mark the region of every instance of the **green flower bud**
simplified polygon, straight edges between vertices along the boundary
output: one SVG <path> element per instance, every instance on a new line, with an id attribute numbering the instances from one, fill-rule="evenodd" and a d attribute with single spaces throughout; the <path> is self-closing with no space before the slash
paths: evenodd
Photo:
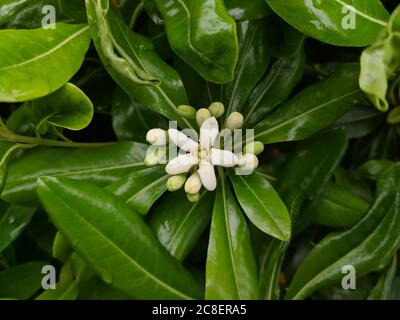
<path id="1" fill-rule="evenodd" d="M 208 109 L 204 108 L 202 108 L 198 110 L 196 114 L 196 122 L 200 128 L 204 121 L 211 117 L 211 115 Z"/>
<path id="2" fill-rule="evenodd" d="M 179 115 L 180 115 L 185 118 L 190 119 L 194 119 L 196 118 L 196 114 L 197 110 L 193 107 L 186 105 L 180 105 L 177 109 Z"/>
<path id="3" fill-rule="evenodd" d="M 174 192 L 180 190 L 183 186 L 184 185 L 186 180 L 186 176 L 184 175 L 174 175 L 176 176 L 172 176 L 168 179 L 166 184 L 167 188 L 170 192 Z"/>
<path id="4" fill-rule="evenodd" d="M 199 201 L 200 199 L 200 194 L 198 193 L 196 194 L 186 194 L 187 196 L 187 198 L 190 202 L 195 203 Z"/>
<path id="5" fill-rule="evenodd" d="M 211 115 L 215 117 L 215 118 L 219 118 L 220 117 L 224 114 L 225 110 L 224 105 L 220 102 L 213 102 L 209 107 L 208 109 Z"/>
<path id="6" fill-rule="evenodd" d="M 398 106 L 391 110 L 387 118 L 387 122 L 392 125 L 395 125 L 400 123 L 400 106 Z"/>
<path id="7" fill-rule="evenodd" d="M 241 128 L 243 126 L 244 118 L 242 114 L 238 112 L 235 112 L 231 113 L 226 121 L 226 128 L 233 130 Z"/>
<path id="8" fill-rule="evenodd" d="M 202 186 L 202 183 L 199 174 L 196 172 L 195 172 L 188 178 L 185 184 L 185 192 L 188 194 L 197 194 L 200 190 Z"/>
<path id="9" fill-rule="evenodd" d="M 255 142 L 250 143 L 246 145 L 244 149 L 244 153 L 251 153 L 255 155 L 257 155 L 261 154 L 264 150 L 264 145 L 263 143 L 259 141 L 255 141 Z"/>

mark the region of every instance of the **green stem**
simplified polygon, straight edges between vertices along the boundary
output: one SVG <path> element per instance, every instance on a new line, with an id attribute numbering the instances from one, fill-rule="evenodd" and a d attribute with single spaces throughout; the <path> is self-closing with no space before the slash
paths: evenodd
<path id="1" fill-rule="evenodd" d="M 132 29 L 134 28 L 136 21 L 142 12 L 144 8 L 144 3 L 141 1 L 137 6 L 134 11 L 133 13 L 129 24 L 129 28 Z"/>

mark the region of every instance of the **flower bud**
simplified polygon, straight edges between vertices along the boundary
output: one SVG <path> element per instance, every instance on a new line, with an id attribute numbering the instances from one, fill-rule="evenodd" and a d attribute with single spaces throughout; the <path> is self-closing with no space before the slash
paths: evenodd
<path id="1" fill-rule="evenodd" d="M 146 139 L 149 143 L 155 146 L 162 146 L 167 144 L 167 132 L 164 130 L 157 128 L 156 129 L 152 129 L 147 132 Z"/>
<path id="2" fill-rule="evenodd" d="M 194 194 L 186 194 L 187 196 L 187 198 L 190 202 L 195 203 L 199 201 L 200 199 L 200 194 L 198 193 Z"/>
<path id="3" fill-rule="evenodd" d="M 193 107 L 186 105 L 180 105 L 177 109 L 178 114 L 185 118 L 190 119 L 194 119 L 196 118 L 196 114 L 197 110 Z"/>
<path id="4" fill-rule="evenodd" d="M 188 178 L 185 184 L 185 192 L 192 195 L 197 194 L 200 190 L 202 186 L 201 180 L 199 174 L 196 172 L 195 172 Z"/>
<path id="5" fill-rule="evenodd" d="M 246 154 L 239 155 L 238 158 L 239 158 L 239 162 L 238 164 L 240 168 L 245 170 L 252 171 L 253 171 L 258 167 L 259 163 L 258 159 L 254 154 L 250 153 L 244 153 Z"/>
<path id="6" fill-rule="evenodd" d="M 202 108 L 198 110 L 196 114 L 196 122 L 200 128 L 204 121 L 211 117 L 211 115 L 208 109 L 204 108 Z"/>
<path id="7" fill-rule="evenodd" d="M 177 191 L 182 188 L 185 183 L 186 179 L 186 176 L 184 175 L 174 175 L 176 176 L 172 176 L 168 179 L 166 184 L 167 188 L 170 192 L 174 192 Z"/>
<path id="8" fill-rule="evenodd" d="M 395 125 L 400 123 L 400 105 L 399 107 L 395 107 L 395 108 L 391 110 L 387 118 L 387 122 L 392 125 Z"/>
<path id="9" fill-rule="evenodd" d="M 242 114 L 238 112 L 234 112 L 230 114 L 226 121 L 226 128 L 233 130 L 241 128 L 243 126 L 244 118 Z"/>
<path id="10" fill-rule="evenodd" d="M 255 155 L 257 155 L 261 154 L 264 150 L 264 145 L 263 143 L 259 141 L 257 141 L 247 144 L 246 145 L 244 149 L 244 153 L 251 153 Z"/>
<path id="11" fill-rule="evenodd" d="M 224 114 L 225 110 L 224 105 L 220 102 L 213 102 L 209 107 L 208 109 L 211 115 L 215 117 L 215 118 L 219 118 L 220 117 Z"/>

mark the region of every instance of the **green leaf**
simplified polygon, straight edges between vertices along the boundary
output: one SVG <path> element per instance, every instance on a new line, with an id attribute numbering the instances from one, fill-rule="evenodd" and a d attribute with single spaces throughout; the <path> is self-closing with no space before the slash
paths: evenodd
<path id="1" fill-rule="evenodd" d="M 78 285 L 76 282 L 72 282 L 68 283 L 59 283 L 56 285 L 56 289 L 48 290 L 45 291 L 36 298 L 35 300 L 76 300 L 79 294 Z"/>
<path id="2" fill-rule="evenodd" d="M 225 113 L 226 117 L 232 112 L 236 111 L 240 112 L 251 91 L 268 68 L 270 59 L 269 48 L 265 40 L 267 32 L 267 24 L 266 20 L 255 20 L 253 21 L 247 21 L 239 22 L 237 26 L 238 39 L 240 51 L 238 63 L 237 64 L 233 81 L 223 86 L 223 96 L 226 109 Z"/>
<path id="3" fill-rule="evenodd" d="M 146 150 L 146 145 L 138 143 L 128 142 L 123 142 L 104 147 L 100 147 L 79 149 L 64 149 L 60 148 L 52 149 L 44 149 L 36 150 L 13 163 L 10 167 L 9 174 L 2 197 L 5 201 L 18 204 L 33 205 L 38 205 L 36 193 L 36 181 L 38 177 L 46 175 L 49 176 L 64 176 L 79 180 L 88 181 L 104 186 L 108 185 L 116 181 L 134 171 L 144 167 L 144 161 Z"/>
<path id="4" fill-rule="evenodd" d="M 302 203 L 306 200 L 318 199 L 343 157 L 347 148 L 347 139 L 344 131 L 340 129 L 335 129 L 302 142 L 292 151 L 282 169 L 283 173 L 279 181 L 278 188 L 280 194 L 282 195 L 291 217 L 292 221 L 302 222 L 297 217 L 300 211 Z M 273 299 L 279 299 L 279 277 L 282 265 L 289 243 L 274 239 L 264 249 L 261 256 L 260 263 L 259 289 L 261 297 L 268 300 Z"/>
<path id="5" fill-rule="evenodd" d="M 90 42 L 90 37 L 87 26 L 83 25 L 72 25 L 61 23 L 57 23 L 55 29 L 13 30 L 0 30 L 0 37 L 2 40 L 0 44 L 0 101 L 9 102 L 17 102 L 30 100 L 47 95 L 57 90 L 70 80 L 80 67 L 83 61 Z"/>
<path id="6" fill-rule="evenodd" d="M 237 300 L 242 299 L 246 300 L 257 299 L 258 295 L 257 288 L 257 276 L 256 265 L 251 244 L 250 236 L 246 221 L 227 184 L 224 177 L 221 177 L 217 192 L 212 219 L 206 266 L 206 299 L 219 300 Z"/>
<path id="7" fill-rule="evenodd" d="M 25 103 L 21 108 L 25 108 L 25 111 L 31 120 L 35 125 L 37 134 L 40 135 L 46 133 L 50 126 L 54 126 L 71 130 L 79 130 L 83 129 L 89 125 L 93 116 L 93 106 L 90 100 L 79 88 L 72 84 L 68 83 L 53 93 L 45 97 L 30 101 Z"/>
<path id="8" fill-rule="evenodd" d="M 255 139 L 263 142 L 267 144 L 286 141 L 292 141 L 305 139 L 324 128 L 336 120 L 340 116 L 363 100 L 363 96 L 358 86 L 359 66 L 356 64 L 345 64 L 340 67 L 332 76 L 305 89 L 288 102 L 282 105 L 273 113 L 255 127 Z"/>
<path id="9" fill-rule="evenodd" d="M 228 10 L 229 14 L 237 20 L 248 20 L 259 19 L 265 17 L 271 13 L 271 10 L 265 2 L 265 0 L 254 0 L 250 1 L 234 0 L 224 0 L 225 5 Z"/>
<path id="10" fill-rule="evenodd" d="M 0 190 L 0 194 L 2 193 L 8 176 L 9 167 L 12 160 L 13 160 L 16 153 L 22 146 L 22 145 L 17 144 L 10 142 L 0 140 Z"/>
<path id="11" fill-rule="evenodd" d="M 396 275 L 397 270 L 398 266 L 397 259 L 397 254 L 394 254 L 392 261 L 392 262 L 385 272 L 382 274 L 373 290 L 371 292 L 369 298 L 368 296 L 368 300 L 387 300 L 391 299 L 390 296 L 393 282 Z"/>
<path id="12" fill-rule="evenodd" d="M 133 298 L 142 299 L 183 299 L 200 298 L 201 291 L 189 272 L 185 269 L 164 249 L 138 214 L 133 211 L 128 205 L 111 193 L 101 188 L 88 183 L 64 178 L 47 177 L 38 179 L 38 194 L 45 209 L 59 229 L 72 244 L 77 253 L 88 262 L 91 267 L 102 277 L 105 282 L 121 290 Z M 86 235 L 83 239 L 82 234 Z"/>
<path id="13" fill-rule="evenodd" d="M 17 205 L 9 205 L 1 201 L 0 224 L 0 253 L 11 244 L 24 230 L 31 220 L 32 216 L 36 212 L 37 208 L 19 206 Z"/>
<path id="14" fill-rule="evenodd" d="M 248 128 L 252 128 L 259 122 L 265 119 L 265 117 L 281 103 L 286 101 L 294 88 L 302 78 L 305 68 L 306 57 L 303 48 L 300 48 L 294 57 L 288 59 L 284 58 L 277 59 L 273 64 L 270 69 L 259 82 L 252 92 L 243 109 L 243 113 L 245 116 L 244 122 Z"/>
<path id="15" fill-rule="evenodd" d="M 107 187 L 107 189 L 129 204 L 137 212 L 142 215 L 146 215 L 156 200 L 167 190 L 166 183 L 169 177 L 169 176 L 165 171 L 165 166 L 156 166 L 149 168 L 134 172 L 125 177 L 124 177 Z"/>
<path id="16" fill-rule="evenodd" d="M 236 25 L 234 20 L 229 15 L 222 0 L 206 0 L 200 1 L 194 0 L 180 1 L 156 0 L 161 13 L 164 18 L 166 30 L 169 42 L 174 52 L 188 64 L 194 68 L 203 78 L 209 81 L 222 84 L 233 80 L 235 67 L 238 55 L 238 47 L 236 35 Z"/>
<path id="17" fill-rule="evenodd" d="M 23 8 L 29 4 L 33 2 L 33 0 L 0 0 L 0 25 L 1 25 L 7 22 L 11 19 Z"/>
<path id="18" fill-rule="evenodd" d="M 151 110 L 141 103 L 135 100 L 133 100 L 121 89 L 117 87 L 113 95 L 112 108 L 112 121 L 114 130 L 119 140 L 125 141 L 126 140 L 136 141 L 144 143 L 146 142 L 146 133 L 153 128 L 161 128 L 165 129 L 168 128 L 166 119 L 159 114 Z"/>
<path id="19" fill-rule="evenodd" d="M 229 177 L 232 182 L 236 195 L 241 206 L 252 223 L 262 231 L 272 236 L 284 241 L 288 240 L 290 236 L 291 226 L 288 210 L 278 194 L 266 179 L 256 173 L 246 176 L 235 175 L 234 171 L 229 171 Z"/>
<path id="20" fill-rule="evenodd" d="M 178 105 L 188 105 L 186 94 L 178 74 L 157 55 L 150 40 L 139 34 L 131 31 L 124 21 L 122 17 L 112 10 L 108 10 L 108 1 L 92 0 L 86 2 L 88 17 L 92 38 L 103 65 L 120 87 L 129 94 L 132 99 L 139 101 L 148 107 L 172 120 L 178 121 L 179 125 L 185 128 L 194 126 L 187 120 L 182 118 L 177 112 Z M 141 82 L 137 75 L 130 71 L 133 67 L 136 72 L 145 73 Z M 150 81 L 152 85 L 143 85 L 149 82 L 144 79 L 158 79 L 158 82 Z M 106 29 L 103 28 L 106 22 Z"/>
<path id="21" fill-rule="evenodd" d="M 386 98 L 388 87 L 388 82 L 394 72 L 400 68 L 400 5 L 393 13 L 388 25 L 382 33 L 377 41 L 371 46 L 363 51 L 361 59 L 360 88 L 366 93 L 370 100 L 378 110 L 386 112 L 389 108 L 389 104 Z"/>
<path id="22" fill-rule="evenodd" d="M 353 193 L 347 188 L 345 188 L 341 185 L 332 183 L 328 184 L 320 201 L 317 206 L 315 214 L 314 222 L 322 225 L 337 228 L 351 227 L 364 216 L 368 209 L 370 204 L 366 201 Z"/>
<path id="23" fill-rule="evenodd" d="M 389 15 L 382 4 L 379 0 L 345 0 L 313 1 L 293 0 L 289 1 L 273 0 L 266 0 L 270 7 L 287 22 L 309 36 L 326 43 L 339 46 L 367 46 L 374 42 L 382 29 L 388 23 Z"/>
<path id="24" fill-rule="evenodd" d="M 213 193 L 207 192 L 202 193 L 198 202 L 194 203 L 188 201 L 185 193 L 182 191 L 168 194 L 156 207 L 149 222 L 149 225 L 153 232 L 158 238 L 161 244 L 175 257 L 180 261 L 183 261 L 195 246 L 211 221 L 213 197 Z"/>
<path id="25" fill-rule="evenodd" d="M 361 277 L 370 272 L 378 270 L 387 265 L 400 244 L 400 239 L 398 235 L 400 231 L 400 169 L 396 167 L 391 167 L 381 175 L 377 185 L 376 197 L 367 214 L 353 227 L 343 232 L 329 234 L 310 252 L 301 265 L 291 283 L 286 296 L 287 299 L 303 299 L 319 288 L 337 283 L 343 278 L 342 267 L 349 264 L 355 267 L 357 271 L 357 277 Z"/>
<path id="26" fill-rule="evenodd" d="M 72 249 L 66 238 L 59 232 L 57 232 L 53 242 L 52 251 L 52 256 L 59 260 L 63 262 L 66 262 L 71 255 L 72 251 Z"/>
<path id="27" fill-rule="evenodd" d="M 27 299 L 33 296 L 41 287 L 41 282 L 44 275 L 41 273 L 43 265 L 47 264 L 43 262 L 34 261 L 15 266 L 0 272 L 0 297 L 7 298 L 23 299 Z"/>

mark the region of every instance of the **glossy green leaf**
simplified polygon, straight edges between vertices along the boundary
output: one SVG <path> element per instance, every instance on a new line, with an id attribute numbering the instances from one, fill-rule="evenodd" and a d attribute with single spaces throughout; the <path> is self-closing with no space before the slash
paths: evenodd
<path id="1" fill-rule="evenodd" d="M 262 120 L 281 103 L 287 100 L 290 94 L 302 77 L 304 72 L 306 57 L 303 49 L 301 48 L 293 58 L 285 59 L 286 58 L 277 59 L 273 64 L 270 69 L 259 82 L 252 92 L 243 109 L 243 113 L 245 117 L 245 125 L 249 128 L 253 128 L 256 124 Z"/>
<path id="2" fill-rule="evenodd" d="M 29 205 L 37 205 L 36 186 L 36 181 L 38 177 L 46 175 L 49 176 L 64 176 L 79 180 L 89 181 L 104 186 L 115 182 L 121 178 L 134 171 L 144 167 L 144 161 L 146 150 L 146 145 L 138 143 L 128 142 L 115 143 L 117 144 L 104 147 L 77 149 L 43 149 L 37 150 L 22 158 L 11 165 L 8 177 L 2 197 L 6 201 L 13 203 Z"/>
<path id="3" fill-rule="evenodd" d="M 3 190 L 7 179 L 8 177 L 8 173 L 10 164 L 14 157 L 16 153 L 21 147 L 21 145 L 10 142 L 0 140 L 0 195 Z"/>
<path id="4" fill-rule="evenodd" d="M 145 143 L 146 133 L 153 128 L 166 128 L 168 127 L 166 119 L 159 114 L 146 107 L 146 106 L 139 102 L 130 98 L 123 90 L 118 87 L 114 92 L 112 104 L 112 122 L 114 130 L 119 140 L 125 141 L 126 140 L 131 140 Z"/>
<path id="5" fill-rule="evenodd" d="M 252 250 L 250 237 L 246 221 L 239 207 L 234 198 L 224 177 L 222 177 L 217 190 L 212 219 L 209 243 L 208 248 L 206 270 L 206 299 L 222 299 L 237 300 L 242 299 L 246 300 L 257 299 L 258 295 L 257 286 L 257 276 L 255 259 Z"/>
<path id="6" fill-rule="evenodd" d="M 192 67 L 206 80 L 217 83 L 226 83 L 234 80 L 234 73 L 238 55 L 238 48 L 235 21 L 229 15 L 222 0 L 208 0 L 200 1 L 194 0 L 180 1 L 156 0 L 161 13 L 164 18 L 169 43 L 176 54 Z"/>
<path id="7" fill-rule="evenodd" d="M 34 295 L 41 287 L 41 282 L 44 275 L 41 272 L 43 266 L 47 264 L 43 262 L 32 261 L 20 265 L 14 266 L 10 268 L 0 272 L 0 297 L 4 298 L 27 299 Z"/>
<path id="8" fill-rule="evenodd" d="M 400 171 L 398 167 L 393 167 L 384 172 L 380 177 L 377 186 L 376 197 L 367 214 L 353 227 L 343 232 L 329 234 L 310 252 L 301 265 L 291 283 L 286 296 L 287 299 L 304 299 L 317 289 L 321 287 L 340 282 L 343 277 L 342 267 L 349 264 L 355 267 L 357 271 L 357 277 L 361 277 L 369 272 L 379 270 L 388 263 L 400 245 L 398 234 L 400 230 Z"/>
<path id="9" fill-rule="evenodd" d="M 213 193 L 207 192 L 203 192 L 199 201 L 195 203 L 189 202 L 184 192 L 175 192 L 169 194 L 158 204 L 154 210 L 150 220 L 149 225 L 153 232 L 158 238 L 161 244 L 175 257 L 180 261 L 183 261 L 195 246 L 211 221 Z"/>
<path id="10" fill-rule="evenodd" d="M 1 0 L 0 3 L 0 25 L 1 25 L 7 22 L 14 16 L 23 8 L 29 4 L 33 2 L 33 0 Z"/>
<path id="11" fill-rule="evenodd" d="M 157 4 L 155 0 L 143 0 L 143 6 L 149 16 L 150 16 L 154 23 L 159 24 L 163 24 L 164 22 L 163 18 L 157 6 Z"/>
<path id="12" fill-rule="evenodd" d="M 316 223 L 331 227 L 341 228 L 346 227 L 351 227 L 364 216 L 368 209 L 370 204 L 363 199 L 341 186 L 332 183 L 327 185 L 321 200 L 317 206 L 314 220 Z"/>
<path id="13" fill-rule="evenodd" d="M 36 298 L 36 300 L 76 300 L 79 294 L 78 285 L 75 281 L 70 283 L 66 283 L 58 284 L 56 285 L 56 289 L 51 290 L 47 290 L 45 291 Z"/>
<path id="14" fill-rule="evenodd" d="M 250 1 L 236 0 L 224 0 L 225 5 L 228 10 L 229 14 L 237 20 L 248 20 L 259 19 L 265 17 L 271 13 L 271 10 L 266 3 L 265 0 L 254 0 Z"/>
<path id="15" fill-rule="evenodd" d="M 38 194 L 44 207 L 55 224 L 73 245 L 75 249 L 106 282 L 121 290 L 133 298 L 146 299 L 183 299 L 200 298 L 201 292 L 197 284 L 192 277 L 161 245 L 137 213 L 121 200 L 104 189 L 85 182 L 76 181 L 66 178 L 56 178 L 48 177 L 39 179 Z M 83 239 L 82 234 L 86 235 Z"/>
<path id="16" fill-rule="evenodd" d="M 389 14 L 379 0 L 330 0 L 326 1 L 298 0 L 285 1 L 277 0 L 266 0 L 272 10 L 289 23 L 307 35 L 323 42 L 339 46 L 367 46 L 374 42 L 382 29 L 386 26 L 389 18 Z"/>
<path id="17" fill-rule="evenodd" d="M 45 97 L 35 100 L 27 102 L 20 108 L 25 108 L 32 121 L 36 126 L 36 130 L 37 134 L 42 134 L 48 131 L 49 126 L 54 126 L 64 128 L 71 130 L 80 130 L 88 126 L 92 119 L 93 115 L 93 105 L 87 96 L 78 88 L 75 85 L 68 83 L 53 93 Z"/>
<path id="18" fill-rule="evenodd" d="M 280 194 L 281 194 L 290 214 L 292 221 L 302 221 L 298 217 L 302 204 L 305 200 L 318 199 L 344 155 L 347 148 L 347 140 L 344 130 L 336 129 L 300 143 L 288 158 L 282 169 L 283 173 L 279 181 L 278 188 Z M 260 263 L 259 289 L 261 297 L 268 300 L 274 300 L 279 299 L 279 277 L 282 265 L 289 243 L 273 239 L 264 249 L 261 255 Z"/>
<path id="19" fill-rule="evenodd" d="M 256 173 L 246 176 L 235 175 L 234 171 L 230 171 L 229 177 L 232 182 L 236 195 L 240 204 L 247 216 L 254 225 L 264 232 L 272 236 L 285 241 L 289 239 L 290 235 L 291 225 L 288 211 L 285 205 L 275 190 L 266 179 Z"/>
<path id="20" fill-rule="evenodd" d="M 57 259 L 63 262 L 66 262 L 71 255 L 72 251 L 72 249 L 67 240 L 60 232 L 57 232 L 55 237 L 54 240 L 52 248 L 52 255 Z"/>
<path id="21" fill-rule="evenodd" d="M 0 44 L 0 101 L 11 102 L 17 102 L 35 99 L 50 94 L 58 89 L 71 79 L 74 74 L 78 71 L 83 61 L 90 42 L 90 37 L 87 26 L 83 25 L 71 25 L 62 23 L 58 23 L 55 29 L 13 30 L 0 30 L 0 37 L 2 40 Z"/>
<path id="22" fill-rule="evenodd" d="M 136 210 L 135 211 L 142 215 L 146 215 L 156 200 L 167 190 L 166 183 L 169 177 L 169 176 L 165 171 L 165 166 L 157 166 L 134 172 L 125 177 L 124 177 L 107 187 L 107 189 L 123 200 Z"/>
<path id="23" fill-rule="evenodd" d="M 13 242 L 22 232 L 29 223 L 33 215 L 36 212 L 37 208 L 19 206 L 17 205 L 9 205 L 2 202 L 0 210 L 0 253 Z"/>
<path id="24" fill-rule="evenodd" d="M 362 177 L 367 179 L 376 180 L 379 175 L 385 170 L 390 167 L 394 165 L 394 162 L 387 160 L 371 160 L 364 163 L 359 169 L 358 167 L 357 173 Z"/>
<path id="25" fill-rule="evenodd" d="M 309 137 L 313 134 L 324 128 L 333 122 L 340 116 L 363 100 L 363 96 L 358 86 L 359 66 L 356 64 L 345 64 L 340 67 L 332 76 L 305 89 L 288 102 L 282 105 L 273 113 L 255 127 L 255 139 L 266 143 L 273 143 L 285 141 L 301 140 Z"/>
<path id="26" fill-rule="evenodd" d="M 237 26 L 238 30 L 238 40 L 240 49 L 238 62 L 236 67 L 234 79 L 223 87 L 223 94 L 225 106 L 225 112 L 226 118 L 232 112 L 241 110 L 251 91 L 258 81 L 266 71 L 269 65 L 270 57 L 269 48 L 265 40 L 267 32 L 267 24 L 266 20 L 255 20 L 253 21 L 247 21 L 239 22 Z"/>
<path id="27" fill-rule="evenodd" d="M 397 259 L 397 255 L 396 253 L 393 257 L 392 262 L 385 272 L 382 274 L 373 290 L 371 292 L 368 298 L 370 300 L 386 300 L 390 299 L 390 296 L 393 282 L 395 278 L 398 266 Z"/>
<path id="28" fill-rule="evenodd" d="M 386 98 L 388 87 L 388 81 L 396 70 L 400 68 L 400 5 L 393 13 L 388 25 L 382 33 L 379 38 L 372 46 L 368 48 L 362 53 L 361 60 L 360 87 L 366 93 L 370 100 L 378 110 L 386 112 L 389 108 L 389 104 Z"/>
<path id="29" fill-rule="evenodd" d="M 112 77 L 125 92 L 148 107 L 172 120 L 176 120 L 183 128 L 192 127 L 191 123 L 179 116 L 177 112 L 177 107 L 188 103 L 185 91 L 178 74 L 157 55 L 150 40 L 141 35 L 131 31 L 120 16 L 112 10 L 108 10 L 108 1 L 98 0 L 91 0 L 86 2 L 89 24 L 93 41 L 103 64 Z M 155 79 L 159 81 L 150 81 L 151 85 L 146 85 L 149 79 Z M 131 69 L 141 74 L 132 74 Z M 142 80 L 137 77 L 143 73 Z"/>

